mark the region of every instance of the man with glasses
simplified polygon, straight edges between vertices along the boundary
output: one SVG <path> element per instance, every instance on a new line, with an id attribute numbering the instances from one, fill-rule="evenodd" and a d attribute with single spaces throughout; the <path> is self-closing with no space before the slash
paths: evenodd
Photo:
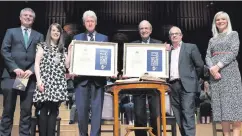
<path id="1" fill-rule="evenodd" d="M 134 126 L 137 127 L 143 127 L 147 126 L 147 118 L 146 101 L 148 101 L 150 113 L 150 120 L 149 122 L 151 127 L 153 128 L 152 131 L 156 136 L 157 134 L 157 117 L 160 111 L 159 104 L 159 93 L 155 91 L 151 93 L 153 94 L 144 95 L 146 94 L 136 95 L 135 94 L 133 100 L 134 102 L 134 113 L 135 117 Z M 156 43 L 162 43 L 162 41 L 156 40 L 151 38 L 150 36 L 152 32 L 152 25 L 146 20 L 144 20 L 140 22 L 139 27 L 140 40 L 135 41 L 132 43 L 141 43 L 145 44 Z M 136 136 L 147 136 L 147 132 L 144 130 L 136 130 L 135 133 Z M 145 99 L 148 98 L 147 100 Z"/>
<path id="2" fill-rule="evenodd" d="M 198 80 L 201 75 L 203 71 L 204 62 L 202 60 L 200 52 L 195 44 L 185 43 L 182 40 L 183 35 L 179 27 L 174 26 L 169 30 L 170 39 L 172 44 L 172 48 L 166 47 L 173 50 L 170 50 L 170 75 L 169 82 L 171 85 L 171 93 L 170 91 L 172 109 L 174 113 L 176 120 L 180 130 L 181 136 L 195 136 L 196 132 L 195 131 L 195 97 L 198 90 L 199 84 Z"/>

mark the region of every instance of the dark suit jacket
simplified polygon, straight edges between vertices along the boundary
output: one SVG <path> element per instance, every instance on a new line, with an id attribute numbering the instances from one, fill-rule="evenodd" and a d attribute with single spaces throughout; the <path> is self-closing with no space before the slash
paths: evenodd
<path id="1" fill-rule="evenodd" d="M 163 42 L 155 39 L 150 38 L 150 42 L 148 43 L 161 43 Z M 137 41 L 133 41 L 132 43 L 142 43 L 142 40 L 135 40 Z"/>
<path id="2" fill-rule="evenodd" d="M 182 45 L 180 50 L 178 66 L 179 74 L 182 84 L 184 88 L 187 92 L 197 92 L 198 90 L 199 85 L 198 81 L 201 76 L 203 72 L 203 69 L 204 63 L 201 57 L 201 55 L 196 45 L 194 44 L 186 43 L 182 42 Z M 170 59 L 168 60 L 171 60 L 171 52 L 170 55 Z"/>
<path id="3" fill-rule="evenodd" d="M 87 81 L 93 81 L 97 86 L 101 86 L 106 85 L 106 77 L 90 76 L 78 76 L 80 77 L 76 77 L 74 82 L 76 83 L 74 84 L 78 84 L 80 83 L 81 85 L 85 85 L 89 82 Z M 95 36 L 95 41 L 102 42 L 108 42 L 108 37 L 105 35 L 98 33 L 96 33 Z M 87 36 L 87 34 L 85 33 L 80 33 L 82 34 L 75 35 L 73 39 L 76 40 L 88 41 Z"/>
<path id="4" fill-rule="evenodd" d="M 7 30 L 3 41 L 1 49 L 1 53 L 3 57 L 5 66 L 2 76 L 2 78 L 9 78 L 9 77 L 13 78 L 16 76 L 13 70 L 19 68 L 25 71 L 26 70 L 31 70 L 34 74 L 34 64 L 35 60 L 36 48 L 37 43 L 45 41 L 44 40 L 44 38 L 42 34 L 32 29 L 30 34 L 27 49 L 25 46 L 23 35 L 21 27 L 17 27 L 19 28 L 12 28 Z M 34 77 L 34 75 L 31 76 Z"/>

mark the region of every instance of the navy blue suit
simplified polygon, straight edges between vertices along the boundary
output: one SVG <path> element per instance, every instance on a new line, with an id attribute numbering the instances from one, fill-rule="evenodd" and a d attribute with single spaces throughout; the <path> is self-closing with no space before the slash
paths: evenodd
<path id="1" fill-rule="evenodd" d="M 79 132 L 80 136 L 86 136 L 88 135 L 89 109 L 90 104 L 91 106 L 91 114 L 92 112 L 91 121 L 91 131 L 90 135 L 93 136 L 100 136 L 101 124 L 102 110 L 103 106 L 104 94 L 104 87 L 106 84 L 106 77 L 88 76 L 77 76 L 79 77 L 75 77 L 76 89 L 75 87 L 76 104 L 78 115 L 78 120 Z M 102 34 L 96 32 L 95 37 L 95 41 L 104 42 L 108 42 L 108 37 Z M 82 34 L 75 35 L 73 39 L 77 40 L 88 41 L 87 34 L 88 33 L 80 33 Z M 94 56 L 89 56 L 92 57 L 96 57 Z"/>
<path id="2" fill-rule="evenodd" d="M 10 136 L 12 128 L 13 122 L 13 117 L 15 109 L 17 96 L 18 91 L 20 94 L 20 108 L 21 110 L 20 117 L 19 136 L 29 136 L 30 134 L 31 115 L 33 94 L 36 84 L 36 79 L 34 74 L 30 76 L 28 84 L 25 91 L 20 91 L 12 89 L 16 74 L 12 71 L 18 68 L 24 71 L 29 70 L 34 73 L 34 64 L 35 60 L 36 48 L 37 43 L 42 42 L 44 39 L 43 35 L 36 31 L 32 29 L 29 38 L 28 43 L 26 48 L 25 44 L 21 27 L 16 28 L 7 29 L 2 45 L 1 52 L 4 62 L 4 70 L 2 75 L 3 81 L 2 79 L 1 86 L 3 91 L 4 99 L 4 109 L 2 115 L 2 119 L 0 127 L 0 136 Z"/>

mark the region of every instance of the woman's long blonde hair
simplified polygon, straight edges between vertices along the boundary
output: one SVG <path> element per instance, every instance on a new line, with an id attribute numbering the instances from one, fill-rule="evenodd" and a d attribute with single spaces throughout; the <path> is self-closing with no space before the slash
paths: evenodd
<path id="1" fill-rule="evenodd" d="M 229 15 L 225 12 L 224 11 L 220 11 L 216 13 L 214 17 L 212 25 L 212 29 L 213 37 L 217 37 L 219 33 L 219 32 L 216 26 L 216 19 L 217 17 L 222 15 L 223 16 L 225 17 L 228 23 L 227 26 L 227 33 L 228 35 L 231 31 L 232 33 L 232 27 Z"/>

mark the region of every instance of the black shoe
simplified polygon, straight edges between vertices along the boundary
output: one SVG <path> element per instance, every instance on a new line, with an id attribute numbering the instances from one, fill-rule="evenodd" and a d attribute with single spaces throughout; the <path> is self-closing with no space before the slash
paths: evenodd
<path id="1" fill-rule="evenodd" d="M 72 119 L 71 121 L 70 119 L 69 124 L 74 124 L 75 123 Z"/>

